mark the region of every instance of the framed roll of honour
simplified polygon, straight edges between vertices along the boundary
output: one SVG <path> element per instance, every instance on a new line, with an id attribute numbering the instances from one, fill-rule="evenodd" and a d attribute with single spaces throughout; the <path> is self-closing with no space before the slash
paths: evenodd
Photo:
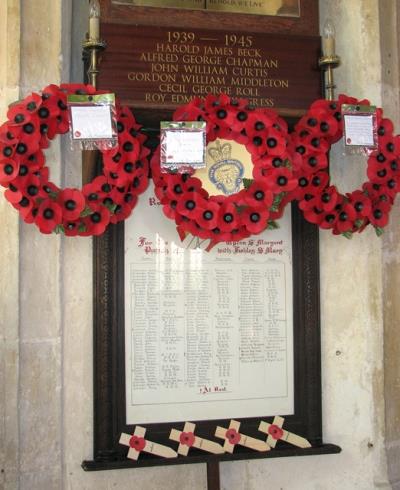
<path id="1" fill-rule="evenodd" d="M 189 236 L 182 242 L 172 221 L 167 219 L 151 187 L 140 199 L 133 216 L 94 240 L 94 459 L 81 464 L 86 471 L 144 466 L 329 453 L 341 451 L 336 445 L 322 443 L 321 403 L 318 229 L 303 220 L 295 205 L 287 209 L 278 229 L 232 243 L 220 243 L 205 252 L 206 242 Z M 207 2 L 200 8 L 168 2 L 139 2 L 102 0 L 102 33 L 109 35 L 111 46 L 104 56 L 100 86 L 122 93 L 123 102 L 139 103 L 138 121 L 157 129 L 161 120 L 169 120 L 174 104 L 146 100 L 146 87 L 137 93 L 126 74 L 139 73 L 132 65 L 151 75 L 159 65 L 151 58 L 159 56 L 164 76 L 175 74 L 178 79 L 191 63 L 180 56 L 179 45 L 204 57 L 213 51 L 221 67 L 224 86 L 233 89 L 231 67 L 244 67 L 249 56 L 271 65 L 264 71 L 254 68 L 255 79 L 263 81 L 274 72 L 276 80 L 288 80 L 281 90 L 255 91 L 254 103 L 271 100 L 271 105 L 293 121 L 319 93 L 317 17 L 316 2 L 309 0 L 290 1 L 291 14 L 275 11 L 246 13 L 211 11 L 206 6 L 222 6 L 225 2 Z M 217 437 L 222 431 L 236 440 L 234 450 L 207 452 L 198 448 L 206 441 L 210 448 L 226 447 Z M 290 442 L 289 434 L 296 434 L 312 445 L 305 449 L 281 440 L 271 443 L 272 434 Z M 274 425 L 279 415 L 285 418 L 283 429 Z M 174 30 L 167 27 L 172 11 L 174 16 Z M 176 457 L 151 454 L 150 447 L 165 455 L 173 453 Z M 182 453 L 181 449 L 190 438 L 192 446 Z M 185 86 L 190 96 L 193 85 L 187 82 Z M 155 85 L 153 94 L 162 94 L 161 88 Z M 196 438 L 186 430 L 195 427 Z M 136 456 L 134 460 L 127 458 L 133 451 Z M 135 447 L 143 449 L 138 458 Z M 240 47 L 242 41 L 252 45 Z"/>

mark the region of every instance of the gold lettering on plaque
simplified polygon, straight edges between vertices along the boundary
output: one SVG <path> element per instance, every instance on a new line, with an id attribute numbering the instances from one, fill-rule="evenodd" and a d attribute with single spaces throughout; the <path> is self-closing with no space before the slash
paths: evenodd
<path id="1" fill-rule="evenodd" d="M 262 15 L 283 16 L 300 17 L 300 0 L 112 0 L 112 3 L 117 4 L 139 6 L 147 6 L 167 8 L 194 9 L 217 11 L 233 12 Z"/>

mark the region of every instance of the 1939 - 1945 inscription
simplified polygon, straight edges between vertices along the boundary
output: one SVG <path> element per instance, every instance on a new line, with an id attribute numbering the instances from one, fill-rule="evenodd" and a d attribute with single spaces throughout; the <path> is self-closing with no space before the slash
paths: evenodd
<path id="1" fill-rule="evenodd" d="M 233 97 L 246 97 L 254 106 L 294 109 L 305 109 L 319 94 L 319 79 L 317 65 L 319 50 L 319 39 L 315 37 L 291 37 L 269 34 L 199 30 L 177 30 L 160 27 L 137 26 L 116 24 L 103 24 L 102 33 L 108 44 L 101 66 L 100 87 L 115 90 L 123 102 L 138 107 L 157 107 L 170 108 L 186 103 L 195 96 L 224 93 Z"/>

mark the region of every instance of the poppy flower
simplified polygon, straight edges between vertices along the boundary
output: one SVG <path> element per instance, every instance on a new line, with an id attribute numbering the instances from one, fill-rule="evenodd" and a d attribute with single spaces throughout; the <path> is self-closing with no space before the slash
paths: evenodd
<path id="1" fill-rule="evenodd" d="M 273 439 L 277 440 L 282 439 L 284 432 L 282 428 L 274 424 L 271 424 L 268 428 L 268 433 Z"/>
<path id="2" fill-rule="evenodd" d="M 35 223 L 39 228 L 42 233 L 49 234 L 54 230 L 57 225 L 61 224 L 62 220 L 62 210 L 61 206 L 57 203 L 50 199 L 45 199 L 39 206 L 37 214 L 35 218 Z"/>
<path id="3" fill-rule="evenodd" d="M 370 214 L 372 205 L 371 200 L 364 192 L 358 190 L 346 195 L 349 201 L 353 206 L 357 214 L 355 219 L 362 220 Z"/>
<path id="4" fill-rule="evenodd" d="M 381 137 L 393 134 L 394 128 L 393 124 L 391 120 L 384 118 L 386 119 L 381 119 L 379 123 L 377 133 L 378 131 L 378 137 Z"/>
<path id="5" fill-rule="evenodd" d="M 226 202 L 220 206 L 219 214 L 218 219 L 217 228 L 223 232 L 232 232 L 232 230 L 238 227 L 240 223 L 240 218 L 237 211 L 236 206 L 230 202 Z"/>
<path id="6" fill-rule="evenodd" d="M 24 182 L 22 190 L 22 194 L 29 199 L 33 199 L 37 202 L 39 202 L 35 200 L 41 199 L 42 200 L 48 198 L 48 194 L 44 190 L 40 179 L 36 175 L 32 174 L 27 176 L 24 180 Z"/>
<path id="7" fill-rule="evenodd" d="M 11 131 L 14 131 L 13 126 L 19 127 L 29 123 L 40 105 L 42 99 L 40 95 L 36 94 L 32 94 L 32 95 L 23 100 L 13 104 L 9 106 L 9 109 L 7 113 L 8 123 L 7 123 Z"/>
<path id="8" fill-rule="evenodd" d="M 372 225 L 376 227 L 382 227 L 386 226 L 389 220 L 389 213 L 391 209 L 391 205 L 389 202 L 380 201 L 374 202 L 370 212 L 368 215 L 368 218 Z"/>
<path id="9" fill-rule="evenodd" d="M 128 203 L 124 202 L 118 203 L 113 213 L 110 218 L 110 222 L 114 224 L 126 219 L 131 215 L 132 211 L 135 206 L 137 202 L 137 198 L 135 195 L 133 199 Z"/>
<path id="10" fill-rule="evenodd" d="M 340 233 L 344 233 L 352 230 L 357 216 L 357 212 L 352 204 L 348 202 L 344 202 L 341 207 L 338 211 L 338 216 L 334 226 L 334 231 Z"/>
<path id="11" fill-rule="evenodd" d="M 294 190 L 298 184 L 297 178 L 294 178 L 292 172 L 288 168 L 284 167 L 280 167 L 269 170 L 266 172 L 267 184 L 270 190 L 275 194 L 282 192 L 286 192 Z"/>
<path id="12" fill-rule="evenodd" d="M 14 161 L 11 159 L 4 161 L 0 163 L 0 185 L 6 186 L 9 182 L 13 181 L 18 175 L 19 171 L 19 163 Z"/>
<path id="13" fill-rule="evenodd" d="M 269 212 L 267 208 L 259 206 L 257 207 L 248 207 L 242 211 L 241 215 L 240 213 L 241 223 L 252 233 L 257 234 L 265 230 L 268 224 Z"/>
<path id="14" fill-rule="evenodd" d="M 311 134 L 315 134 L 327 139 L 330 141 L 335 138 L 339 129 L 339 125 L 337 120 L 331 112 L 319 106 L 315 107 L 311 107 L 307 114 L 301 118 L 296 127 L 306 129 Z"/>
<path id="15" fill-rule="evenodd" d="M 11 126 L 6 122 L 0 126 L 0 141 L 1 143 L 5 143 L 7 145 L 14 145 L 18 143 L 19 137 L 21 130 L 21 126 Z"/>
<path id="16" fill-rule="evenodd" d="M 210 200 L 211 201 L 204 201 L 204 205 L 201 208 L 200 212 L 197 213 L 194 218 L 197 224 L 201 227 L 207 230 L 211 230 L 217 227 L 218 223 L 219 209 L 220 207 L 218 203 Z"/>
<path id="17" fill-rule="evenodd" d="M 98 176 L 90 183 L 84 185 L 82 189 L 83 194 L 89 203 L 101 202 L 112 190 L 113 186 L 110 180 L 104 176 Z"/>
<path id="18" fill-rule="evenodd" d="M 201 99 L 198 97 L 194 97 L 188 104 L 178 107 L 175 111 L 173 115 L 173 120 L 178 121 L 202 121 L 203 110 L 201 106 Z"/>
<path id="19" fill-rule="evenodd" d="M 69 221 L 73 221 L 79 218 L 80 214 L 85 208 L 85 198 L 81 191 L 71 188 L 65 188 L 58 194 L 57 201 L 60 205 L 62 209 L 63 215 L 63 219 Z"/>
<path id="20" fill-rule="evenodd" d="M 99 93 L 99 91 L 97 91 L 95 87 L 89 84 L 73 83 L 69 83 L 67 84 L 61 84 L 60 86 L 60 90 L 65 92 L 69 94 L 84 95 L 93 95 L 97 93 Z"/>
<path id="21" fill-rule="evenodd" d="M 230 444 L 235 445 L 239 443 L 241 438 L 241 435 L 235 429 L 231 428 L 227 430 L 225 435 L 226 437 L 226 438 Z"/>
<path id="22" fill-rule="evenodd" d="M 133 434 L 129 441 L 129 445 L 130 447 L 138 452 L 140 452 L 145 448 L 146 444 L 146 442 L 144 438 L 143 437 L 139 437 Z"/>
<path id="23" fill-rule="evenodd" d="M 335 225 L 336 222 L 338 218 L 338 214 L 335 208 L 332 212 L 324 213 L 323 211 L 322 220 L 317 224 L 323 229 L 332 229 Z M 305 216 L 306 218 L 306 214 L 305 212 Z"/>
<path id="24" fill-rule="evenodd" d="M 93 236 L 101 235 L 105 230 L 110 221 L 110 212 L 105 206 L 98 204 L 92 204 L 91 202 L 90 207 L 93 213 L 87 216 L 82 218 L 83 223 L 86 228 L 86 230 L 80 234 L 83 236 L 95 235 Z"/>
<path id="25" fill-rule="evenodd" d="M 61 224 L 62 225 L 65 236 L 72 237 L 78 236 L 80 234 L 80 230 L 83 229 L 84 225 L 82 221 L 73 221 L 63 220 Z"/>
<path id="26" fill-rule="evenodd" d="M 206 201 L 196 192 L 184 192 L 180 198 L 177 203 L 176 210 L 178 213 L 189 218 L 195 219 L 199 214 L 201 214 L 206 205 Z"/>
<path id="27" fill-rule="evenodd" d="M 270 169 L 282 167 L 286 167 L 291 168 L 292 166 L 292 160 L 285 155 L 281 156 L 269 155 L 263 155 L 262 158 L 258 159 L 253 168 L 253 177 L 257 179 L 256 174 L 261 175 L 256 167 L 260 167 L 264 170 L 266 169 Z"/>
<path id="28" fill-rule="evenodd" d="M 194 436 L 193 432 L 182 432 L 180 435 L 179 442 L 180 440 L 180 444 L 185 445 L 189 447 L 192 447 L 195 441 L 195 434 Z"/>
<path id="29" fill-rule="evenodd" d="M 313 207 L 308 208 L 303 211 L 303 215 L 306 220 L 311 223 L 318 225 L 322 227 L 321 225 L 324 221 L 328 215 L 330 216 L 330 214 L 323 211 L 323 210 L 315 206 L 311 206 Z"/>
<path id="30" fill-rule="evenodd" d="M 268 209 L 272 205 L 273 199 L 273 195 L 266 181 L 261 179 L 259 180 L 254 180 L 247 190 L 242 194 L 242 198 L 238 199 L 238 203 L 241 205 L 245 205 L 257 207 L 258 206 L 264 206 Z"/>

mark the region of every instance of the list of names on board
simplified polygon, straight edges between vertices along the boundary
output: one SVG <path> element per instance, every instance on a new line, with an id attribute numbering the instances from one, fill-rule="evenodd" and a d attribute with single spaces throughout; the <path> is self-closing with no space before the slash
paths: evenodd
<path id="1" fill-rule="evenodd" d="M 286 215 L 282 220 L 281 228 L 237 242 L 217 245 L 209 252 L 192 248 L 198 239 L 180 242 L 173 223 L 163 216 L 158 200 L 149 191 L 139 203 L 134 215 L 125 225 L 125 346 L 127 423 L 153 423 L 187 420 L 258 416 L 293 413 L 293 334 L 291 236 L 290 216 Z"/>

